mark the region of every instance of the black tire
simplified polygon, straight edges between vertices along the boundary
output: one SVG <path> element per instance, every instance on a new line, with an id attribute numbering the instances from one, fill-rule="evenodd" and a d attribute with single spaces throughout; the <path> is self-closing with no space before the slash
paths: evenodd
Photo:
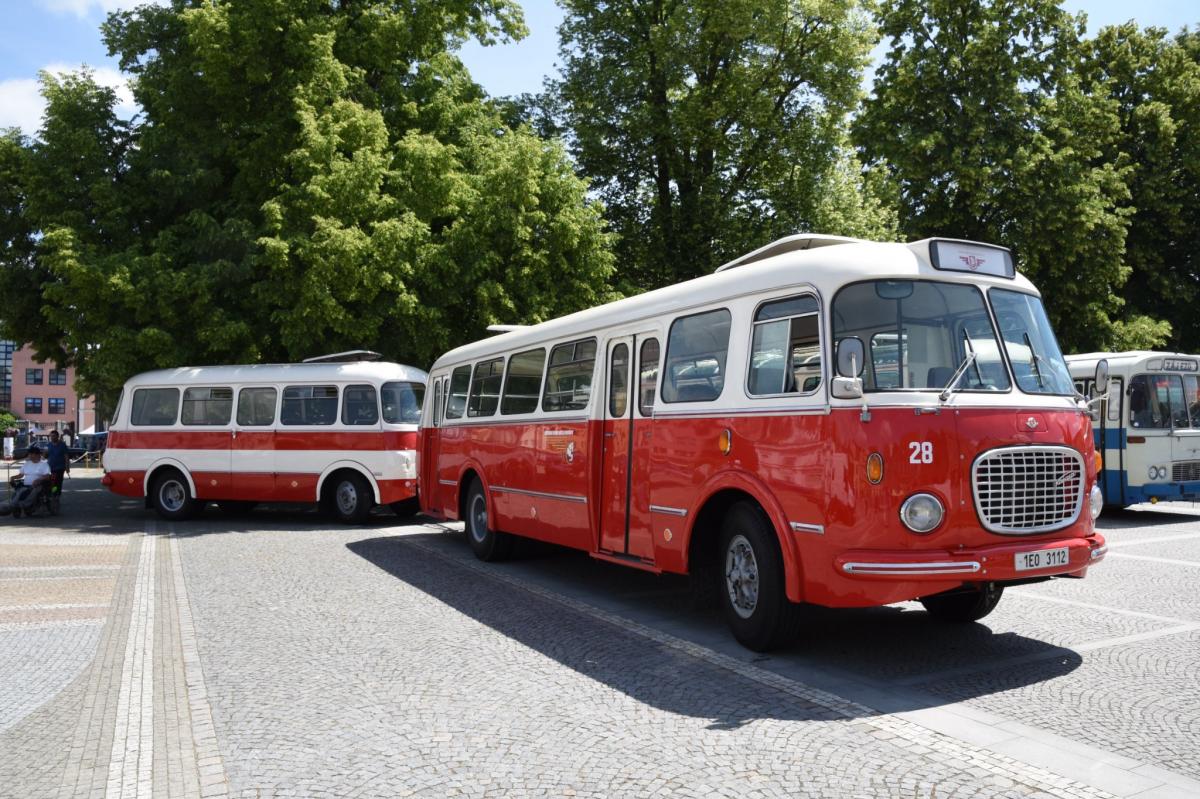
<path id="1" fill-rule="evenodd" d="M 397 516 L 403 518 L 409 518 L 417 515 L 420 511 L 419 500 L 415 497 L 390 503 L 390 507 Z"/>
<path id="2" fill-rule="evenodd" d="M 754 651 L 765 652 L 792 642 L 799 634 L 800 606 L 789 601 L 786 595 L 784 566 L 775 531 L 762 509 L 750 502 L 738 502 L 727 511 L 721 530 L 718 573 L 720 601 L 723 613 L 735 638 L 744 646 Z"/>
<path id="3" fill-rule="evenodd" d="M 160 473 L 152 483 L 151 502 L 156 511 L 162 518 L 173 521 L 186 519 L 196 514 L 202 506 L 192 495 L 187 481 L 181 473 L 173 468 Z"/>
<path id="4" fill-rule="evenodd" d="M 968 587 L 926 597 L 919 600 L 929 614 L 938 620 L 959 623 L 968 623 L 977 621 L 985 617 L 995 609 L 1003 594 L 1003 586 L 988 582 L 976 587 Z"/>
<path id="5" fill-rule="evenodd" d="M 258 501 L 242 500 L 221 500 L 216 503 L 219 510 L 225 515 L 234 516 L 244 515 L 252 510 L 258 505 Z"/>
<path id="6" fill-rule="evenodd" d="M 486 492 L 480 481 L 476 480 L 471 485 L 467 493 L 464 518 L 466 538 L 477 558 L 486 562 L 498 562 L 508 559 L 511 555 L 516 538 L 510 534 L 492 529 L 488 522 L 488 505 Z"/>
<path id="7" fill-rule="evenodd" d="M 337 519 L 346 524 L 360 524 L 366 521 L 374 502 L 370 486 L 365 478 L 356 472 L 344 471 L 333 476 L 329 481 L 326 488 L 329 506 Z"/>

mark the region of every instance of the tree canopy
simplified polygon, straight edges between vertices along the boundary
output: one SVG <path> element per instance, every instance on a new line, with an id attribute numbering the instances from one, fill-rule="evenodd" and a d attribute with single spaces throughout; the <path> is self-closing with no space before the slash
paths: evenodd
<path id="1" fill-rule="evenodd" d="M 869 14 L 857 0 L 630 0 L 623 2 L 563 0 L 566 17 L 560 29 L 563 79 L 550 87 L 553 109 L 570 141 L 580 169 L 594 184 L 618 239 L 617 256 L 622 284 L 641 289 L 705 274 L 723 262 L 787 233 L 816 228 L 853 235 L 889 237 L 894 228 L 894 213 L 863 178 L 845 140 L 845 118 L 857 102 L 862 71 L 875 38 Z"/>
<path id="2" fill-rule="evenodd" d="M 41 77 L 47 105 L 43 126 L 32 142 L 8 132 L 0 142 L 0 192 L 0 235 L 6 277 L 0 284 L 6 334 L 63 363 L 76 363 L 85 390 L 110 391 L 130 374 L 153 366 L 294 359 L 340 349 L 371 347 L 393 358 L 425 365 L 448 347 L 481 336 L 489 323 L 537 321 L 595 303 L 606 296 L 613 262 L 600 212 L 560 145 L 507 125 L 450 50 L 468 36 L 489 40 L 524 33 L 520 10 L 512 0 L 420 0 L 410 3 L 246 0 L 194 3 L 177 0 L 168 7 L 146 6 L 112 15 L 104 27 L 105 41 L 129 74 L 142 114 L 130 124 L 115 118 L 115 96 L 86 73 Z"/>

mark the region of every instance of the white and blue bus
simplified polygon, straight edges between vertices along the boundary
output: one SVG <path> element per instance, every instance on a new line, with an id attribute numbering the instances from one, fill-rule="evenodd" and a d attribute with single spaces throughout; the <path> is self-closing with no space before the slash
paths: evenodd
<path id="1" fill-rule="evenodd" d="M 1200 500 L 1200 355 L 1145 351 L 1113 353 L 1090 353 L 1065 357 L 1077 391 L 1090 398 L 1094 398 L 1093 376 L 1099 359 L 1108 360 L 1110 375 L 1107 395 L 1091 406 L 1096 449 L 1104 455 L 1100 484 L 1107 504 L 1122 507 L 1144 502 Z"/>

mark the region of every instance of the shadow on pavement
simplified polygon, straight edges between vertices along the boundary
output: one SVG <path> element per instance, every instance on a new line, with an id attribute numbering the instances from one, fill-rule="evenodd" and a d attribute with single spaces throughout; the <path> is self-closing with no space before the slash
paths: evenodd
<path id="1" fill-rule="evenodd" d="M 890 713 L 942 705 L 1067 674 L 1082 665 L 1081 655 L 1069 649 L 1012 633 L 995 633 L 984 624 L 950 625 L 933 621 L 927 614 L 892 607 L 844 610 L 807 607 L 803 636 L 791 649 L 761 656 L 739 647 L 729 634 L 719 614 L 694 608 L 687 578 L 674 575 L 654 575 L 596 561 L 582 553 L 523 540 L 514 562 L 484 566 L 507 576 L 767 670 L 872 707 L 868 713 Z M 472 557 L 458 535 L 432 533 L 372 538 L 346 544 L 348 549 L 392 576 L 511 639 L 639 701 L 673 712 L 712 720 L 712 727 L 734 727 L 756 718 L 818 719 L 834 717 L 827 708 L 802 701 L 637 633 L 621 629 L 536 594 L 515 590 L 507 581 L 480 579 L 479 572 L 453 560 Z M 918 689 L 925 675 L 947 675 L 994 669 L 998 660 L 1032 664 L 1030 668 L 1006 669 L 1001 680 L 981 680 L 978 689 L 956 683 L 953 697 L 940 697 Z M 734 682 L 752 686 L 752 701 L 720 699 L 724 692 L 734 691 Z M 427 548 L 434 547 L 444 556 L 431 558 Z"/>

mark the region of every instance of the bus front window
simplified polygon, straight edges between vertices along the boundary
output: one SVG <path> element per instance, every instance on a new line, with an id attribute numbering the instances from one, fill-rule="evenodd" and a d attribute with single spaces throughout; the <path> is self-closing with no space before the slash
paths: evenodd
<path id="1" fill-rule="evenodd" d="M 993 289 L 989 295 L 1016 380 L 1022 392 L 1034 394 L 1074 395 L 1074 388 L 1070 375 L 1053 333 L 1041 300 L 1034 296 L 1010 290 Z"/>
<path id="2" fill-rule="evenodd" d="M 839 291 L 832 308 L 834 341 L 856 336 L 868 345 L 863 379 L 865 391 L 914 390 L 944 390 L 950 383 L 956 370 L 973 352 L 975 359 L 953 386 L 961 391 L 1007 391 L 1011 386 L 981 291 L 974 286 L 925 280 L 881 280 L 852 284 Z"/>

